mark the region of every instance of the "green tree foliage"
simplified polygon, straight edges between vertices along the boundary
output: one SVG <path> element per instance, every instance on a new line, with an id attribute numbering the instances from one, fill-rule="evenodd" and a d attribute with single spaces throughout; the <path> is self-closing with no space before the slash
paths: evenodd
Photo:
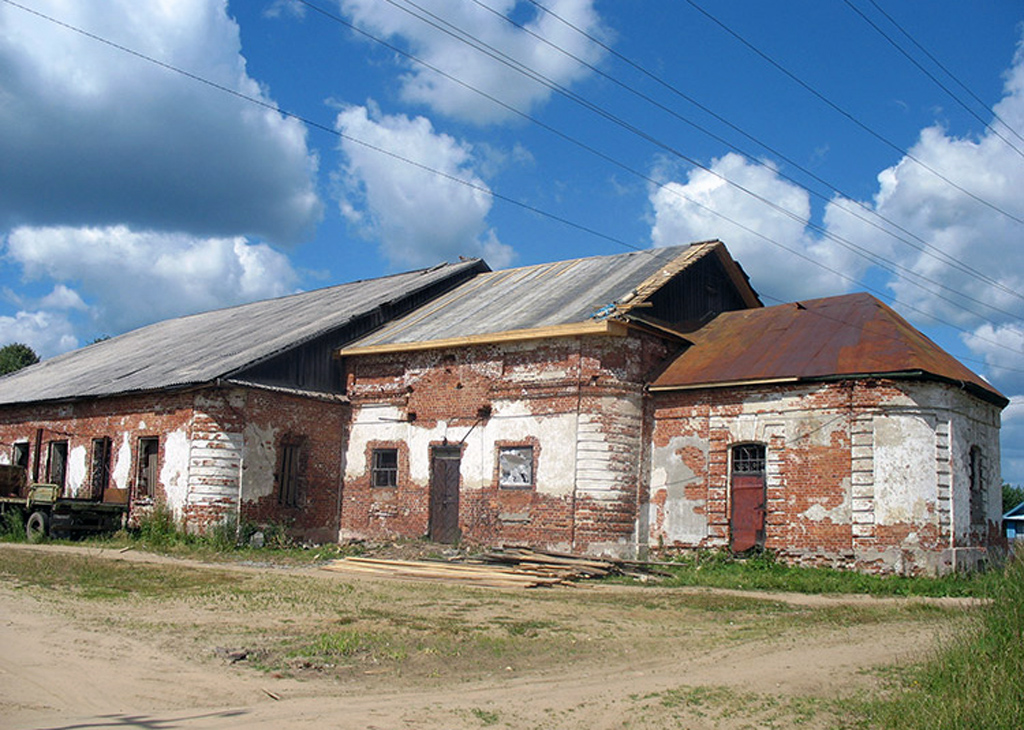
<path id="1" fill-rule="evenodd" d="M 11 373 L 33 364 L 39 362 L 39 357 L 30 347 L 21 343 L 12 343 L 0 348 L 0 375 Z"/>
<path id="2" fill-rule="evenodd" d="M 1007 484 L 1003 484 L 1002 491 L 1003 512 L 1005 513 L 1024 501 L 1024 486 L 1014 486 Z"/>

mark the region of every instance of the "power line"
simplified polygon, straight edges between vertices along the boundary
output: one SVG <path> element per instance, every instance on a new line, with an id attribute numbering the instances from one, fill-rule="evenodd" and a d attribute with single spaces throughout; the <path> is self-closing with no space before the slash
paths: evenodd
<path id="1" fill-rule="evenodd" d="M 844 0 L 844 3 L 860 17 L 917 68 L 945 92 L 965 110 L 988 129 L 992 134 L 1001 140 L 1018 155 L 1024 158 L 1024 152 L 1007 139 L 964 102 L 959 97 L 913 57 L 859 8 L 854 5 L 850 0 Z"/>
<path id="2" fill-rule="evenodd" d="M 657 249 L 643 249 L 596 230 L 498 193 L 490 188 L 430 167 L 297 114 L 282 110 L 272 103 L 236 90 L 129 48 L 37 11 L 21 5 L 13 0 L 2 1 L 57 25 L 140 59 L 281 115 L 294 119 L 329 134 L 349 141 L 448 180 L 465 186 L 547 218 L 622 246 L 654 256 L 658 256 Z M 685 196 L 680 196 L 710 213 L 768 242 L 848 281 L 884 297 L 888 295 L 775 240 L 727 216 Z M 1018 351 L 994 340 L 980 337 L 915 306 L 899 302 L 903 306 L 939 323 L 1014 353 Z M 642 177 L 643 174 L 595 150 L 596 154 Z M 557 134 L 586 148 L 582 143 L 551 128 Z M 373 36 L 341 20 L 369 38 Z M 316 6 L 311 6 L 319 12 L 330 15 Z M 656 184 L 651 178 L 644 178 Z"/>
<path id="3" fill-rule="evenodd" d="M 825 227 L 806 220 L 751 189 L 731 179 L 642 130 L 613 113 L 584 98 L 544 75 L 525 66 L 498 49 L 473 37 L 461 29 L 411 0 L 403 0 L 401 6 L 397 0 L 385 0 L 390 4 L 436 29 L 560 94 L 661 149 L 712 175 L 777 212 L 835 242 L 899 278 L 904 277 L 912 284 L 929 291 L 921 281 L 1008 316 L 1017 317 L 1016 313 L 1005 310 L 914 271 L 910 268 L 874 253 Z M 660 187 L 664 187 L 649 177 L 595 150 L 574 137 L 562 133 L 533 117 L 524 113 L 408 52 L 402 52 L 406 57 L 510 110 L 573 143 Z M 930 293 L 985 320 L 986 316 L 942 294 Z M 314 9 L 318 7 L 307 0 L 298 0 L 305 5 Z M 418 15 L 407 8 L 406 4 L 425 14 Z M 679 196 L 691 202 L 696 202 L 675 190 Z M 364 30 L 359 30 L 369 37 L 375 37 Z M 324 12 L 329 18 L 335 15 Z"/>
<path id="4" fill-rule="evenodd" d="M 872 5 L 917 48 L 940 69 L 970 95 L 976 102 L 993 115 L 994 119 L 1000 122 L 1004 128 L 1024 143 L 1024 137 L 998 114 L 994 109 L 989 109 L 988 105 L 926 48 L 920 43 L 874 0 L 868 0 Z"/>
<path id="5" fill-rule="evenodd" d="M 640 64 L 624 55 L 601 40 L 535 0 L 527 0 L 532 4 L 564 25 L 639 72 L 673 94 L 681 98 L 805 174 L 817 182 L 851 202 L 871 217 L 866 217 L 844 208 L 845 212 L 929 257 L 939 261 L 1004 292 L 1016 298 L 1024 300 L 1024 295 L 931 244 L 919 235 L 874 210 L 757 137 L 749 133 Z M 752 163 L 769 168 L 763 161 L 674 111 L 668 110 L 670 114 L 744 155 Z M 559 48 L 578 62 L 647 100 L 647 96 L 635 91 L 587 62 Z M 820 199 L 830 203 L 829 198 L 809 188 L 781 171 L 772 169 L 774 173 Z M 876 222 L 874 218 L 880 219 L 893 229 L 917 241 L 918 245 Z M 557 44 L 552 44 L 523 26 L 514 24 L 557 49 Z M 666 109 L 661 104 L 653 101 L 660 108 Z M 473 0 L 484 7 L 479 0 Z"/>
<path id="6" fill-rule="evenodd" d="M 961 186 L 914 155 L 869 126 L 831 100 L 750 42 L 723 22 L 692 0 L 684 1 L 754 53 L 829 107 L 884 144 L 954 188 L 977 202 L 1018 223 L 1024 224 L 1024 219 L 985 199 Z"/>

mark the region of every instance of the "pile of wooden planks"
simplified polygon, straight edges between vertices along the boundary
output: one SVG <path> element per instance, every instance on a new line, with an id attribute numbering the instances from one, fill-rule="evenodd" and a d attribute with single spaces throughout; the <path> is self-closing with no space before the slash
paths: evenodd
<path id="1" fill-rule="evenodd" d="M 446 580 L 493 587 L 541 587 L 570 584 L 574 581 L 616 574 L 633 575 L 645 579 L 657 573 L 640 564 L 628 561 L 607 560 L 521 547 L 506 547 L 485 553 L 469 556 L 460 556 L 446 560 L 391 560 L 357 557 L 350 557 L 334 561 L 322 567 L 327 570 L 429 580 Z"/>
<path id="2" fill-rule="evenodd" d="M 331 571 L 383 575 L 405 578 L 462 582 L 491 587 L 536 587 L 549 586 L 564 582 L 560 577 L 536 575 L 509 568 L 441 561 L 420 561 L 390 560 L 355 557 L 348 557 L 325 564 L 324 569 Z"/>

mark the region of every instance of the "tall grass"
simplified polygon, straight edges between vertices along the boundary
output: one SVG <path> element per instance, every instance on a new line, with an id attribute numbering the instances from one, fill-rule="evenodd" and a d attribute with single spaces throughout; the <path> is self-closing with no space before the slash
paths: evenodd
<path id="1" fill-rule="evenodd" d="M 976 620 L 941 647 L 937 655 L 917 670 L 904 675 L 905 684 L 893 699 L 871 704 L 867 711 L 874 726 L 900 730 L 1019 730 L 1024 727 L 1024 551 L 1018 550 L 1002 576 L 990 586 L 991 602 L 980 609 Z"/>

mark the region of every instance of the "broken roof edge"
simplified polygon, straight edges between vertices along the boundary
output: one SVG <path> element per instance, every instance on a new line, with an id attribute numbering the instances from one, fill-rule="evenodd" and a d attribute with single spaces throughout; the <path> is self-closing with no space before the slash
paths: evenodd
<path id="1" fill-rule="evenodd" d="M 750 308 L 756 308 L 764 306 L 739 263 L 734 260 L 724 243 L 717 238 L 688 244 L 678 255 L 636 287 L 631 294 L 616 304 L 616 309 L 622 313 L 627 313 L 637 307 L 641 306 L 670 280 L 687 269 L 705 256 L 714 254 L 745 304 Z M 646 249 L 654 252 L 658 249 Z"/>
<path id="2" fill-rule="evenodd" d="M 972 382 L 941 376 L 921 369 L 880 372 L 869 372 L 811 376 L 789 376 L 770 378 L 682 384 L 678 385 L 650 385 L 646 388 L 651 392 L 663 392 L 719 389 L 733 387 L 749 387 L 765 385 L 835 382 L 850 380 L 883 379 L 924 380 L 939 382 L 955 386 L 1004 409 L 1009 404 L 1010 400 L 994 389 L 983 388 Z"/>
<path id="3" fill-rule="evenodd" d="M 610 318 L 598 321 L 590 321 L 535 328 L 505 331 L 460 337 L 404 343 L 393 343 L 341 349 L 336 352 L 337 357 L 356 357 L 372 355 L 422 351 L 474 345 L 485 345 L 569 337 L 583 335 L 605 335 L 621 337 L 626 335 L 631 324 L 622 320 Z"/>

